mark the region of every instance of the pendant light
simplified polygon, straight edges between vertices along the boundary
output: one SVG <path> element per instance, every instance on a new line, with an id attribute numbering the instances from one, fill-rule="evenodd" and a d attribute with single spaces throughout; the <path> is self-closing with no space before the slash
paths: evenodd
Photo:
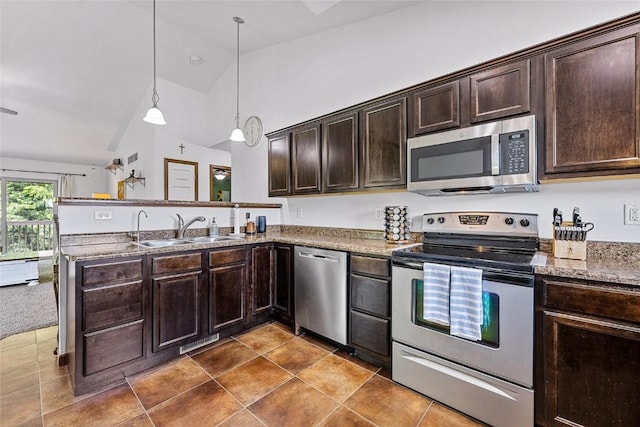
<path id="1" fill-rule="evenodd" d="M 156 88 L 156 0 L 153 0 L 153 90 L 152 99 L 153 105 L 147 112 L 143 120 L 146 122 L 157 125 L 167 125 L 162 112 L 158 107 L 159 97 Z"/>
<path id="2" fill-rule="evenodd" d="M 236 107 L 236 128 L 233 130 L 229 139 L 235 142 L 244 142 L 245 138 L 243 132 L 240 128 L 239 123 L 239 30 L 240 24 L 244 23 L 243 19 L 239 17 L 233 17 L 233 19 L 237 25 L 237 76 Z"/>

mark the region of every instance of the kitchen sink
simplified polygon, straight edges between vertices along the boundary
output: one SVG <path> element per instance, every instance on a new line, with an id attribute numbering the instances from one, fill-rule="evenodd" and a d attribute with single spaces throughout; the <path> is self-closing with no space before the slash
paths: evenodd
<path id="1" fill-rule="evenodd" d="M 136 244 L 144 247 L 153 248 L 159 248 L 180 245 L 192 243 L 190 240 L 184 239 L 159 239 L 155 240 L 144 240 L 139 242 L 135 242 Z"/>
<path id="2" fill-rule="evenodd" d="M 201 237 L 191 238 L 187 241 L 194 243 L 210 243 L 226 241 L 242 240 L 242 237 L 224 236 L 212 237 L 205 236 Z"/>
<path id="3" fill-rule="evenodd" d="M 229 241 L 242 240 L 242 237 L 224 236 L 213 237 L 203 236 L 199 237 L 180 239 L 163 239 L 145 240 L 133 243 L 146 248 L 158 248 L 197 243 L 211 243 Z"/>

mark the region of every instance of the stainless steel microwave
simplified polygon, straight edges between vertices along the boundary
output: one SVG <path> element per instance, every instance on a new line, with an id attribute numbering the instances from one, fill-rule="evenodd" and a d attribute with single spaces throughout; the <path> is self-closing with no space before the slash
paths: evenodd
<path id="1" fill-rule="evenodd" d="M 526 116 L 407 139 L 407 154 L 408 190 L 426 195 L 470 194 L 485 193 L 528 192 L 538 191 L 536 168 L 536 121 L 534 115 Z"/>

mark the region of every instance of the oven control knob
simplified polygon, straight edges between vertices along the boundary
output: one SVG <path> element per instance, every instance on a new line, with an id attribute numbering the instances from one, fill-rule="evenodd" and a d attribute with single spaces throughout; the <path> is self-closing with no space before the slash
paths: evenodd
<path id="1" fill-rule="evenodd" d="M 511 217 L 507 217 L 506 219 L 505 217 L 504 223 L 508 225 L 512 225 L 514 223 L 514 219 Z"/>
<path id="2" fill-rule="evenodd" d="M 443 224 L 445 222 L 445 218 L 443 217 L 438 217 L 438 223 Z"/>
<path id="3" fill-rule="evenodd" d="M 428 217 L 430 218 L 427 218 L 427 222 L 428 224 L 432 224 L 434 223 L 434 219 L 432 217 Z"/>
<path id="4" fill-rule="evenodd" d="M 528 227 L 530 224 L 529 220 L 525 218 L 524 218 L 520 220 L 520 225 L 523 227 Z"/>

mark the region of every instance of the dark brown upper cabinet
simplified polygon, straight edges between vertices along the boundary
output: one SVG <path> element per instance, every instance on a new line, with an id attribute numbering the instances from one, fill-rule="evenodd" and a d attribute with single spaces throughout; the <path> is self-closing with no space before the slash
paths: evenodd
<path id="1" fill-rule="evenodd" d="M 460 127 L 467 127 L 473 124 L 531 112 L 531 96 L 530 59 L 524 59 L 519 61 L 485 69 L 476 73 L 449 82 L 432 84 L 416 89 L 412 94 L 410 100 L 411 112 L 410 129 L 409 134 L 413 136 Z"/>
<path id="2" fill-rule="evenodd" d="M 358 177 L 359 173 L 358 166 L 358 115 L 356 110 L 345 114 L 332 116 L 323 121 L 322 129 L 323 139 L 322 149 L 323 159 L 322 163 L 323 191 L 328 192 L 358 189 L 359 182 Z"/>
<path id="3" fill-rule="evenodd" d="M 291 194 L 291 163 L 290 134 L 287 133 L 269 138 L 268 143 L 268 187 L 269 196 L 285 196 Z"/>
<path id="4" fill-rule="evenodd" d="M 546 107 L 545 178 L 633 173 L 640 172 L 640 47 L 639 26 L 633 26 L 572 43 L 548 52 L 545 56 L 546 94 Z"/>
<path id="5" fill-rule="evenodd" d="M 292 193 L 297 194 L 318 193 L 321 189 L 321 127 L 320 123 L 313 123 L 313 124 L 302 126 L 293 130 L 292 135 L 291 153 L 292 155 Z"/>
<path id="6" fill-rule="evenodd" d="M 521 61 L 492 68 L 470 76 L 470 119 L 471 123 L 493 120 L 509 116 L 526 113 L 531 110 L 530 101 L 530 61 L 526 59 Z"/>
<path id="7" fill-rule="evenodd" d="M 361 136 L 360 161 L 360 167 L 361 173 L 360 188 L 393 187 L 401 188 L 406 186 L 406 104 L 407 96 L 398 97 L 364 107 L 360 112 L 360 132 Z"/>
<path id="8" fill-rule="evenodd" d="M 419 90 L 412 95 L 413 115 L 413 135 L 431 132 L 453 128 L 460 126 L 460 96 L 459 81 L 457 81 L 432 86 Z"/>

